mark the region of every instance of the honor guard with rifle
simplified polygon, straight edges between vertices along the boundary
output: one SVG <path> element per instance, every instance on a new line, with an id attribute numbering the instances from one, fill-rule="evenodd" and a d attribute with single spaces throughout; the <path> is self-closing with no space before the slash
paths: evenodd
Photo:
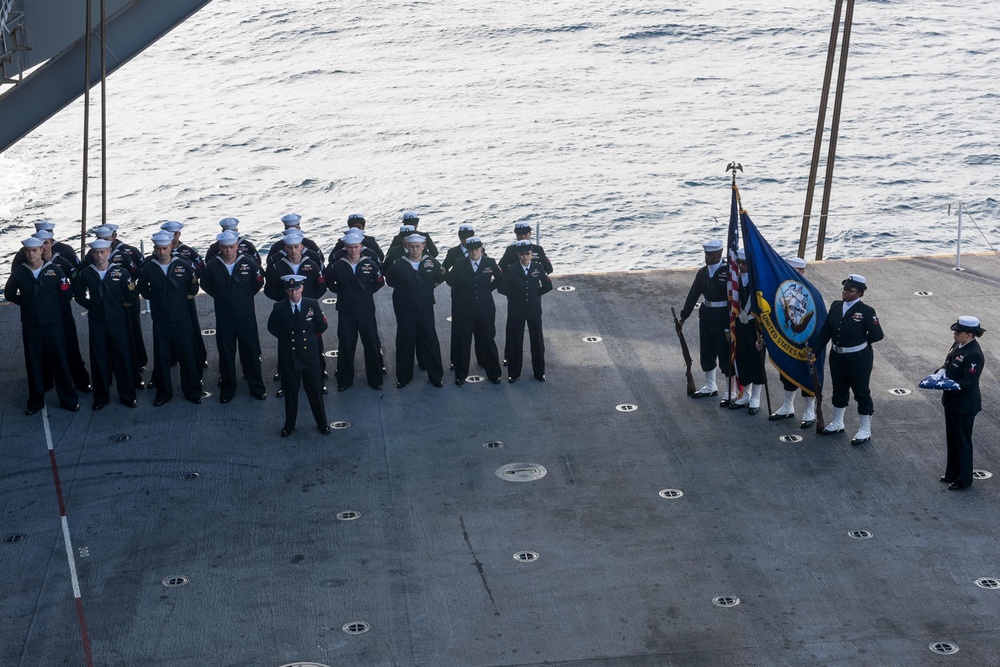
<path id="1" fill-rule="evenodd" d="M 705 377 L 705 385 L 691 396 L 695 399 L 719 395 L 716 380 L 716 367 L 720 368 L 727 379 L 730 373 L 729 322 L 728 294 L 729 278 L 729 266 L 722 258 L 723 244 L 718 239 L 703 244 L 705 264 L 697 273 L 681 313 L 680 322 L 682 326 L 694 310 L 699 299 L 703 298 L 699 312 L 700 361 Z M 720 406 L 728 407 L 730 400 L 728 382 Z"/>

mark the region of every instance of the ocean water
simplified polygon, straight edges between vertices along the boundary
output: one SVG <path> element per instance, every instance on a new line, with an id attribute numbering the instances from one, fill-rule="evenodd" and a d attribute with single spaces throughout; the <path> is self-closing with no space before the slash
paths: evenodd
<path id="1" fill-rule="evenodd" d="M 136 246 L 168 218 L 185 222 L 184 242 L 203 249 L 214 239 L 220 217 L 237 216 L 243 233 L 261 246 L 279 235 L 281 214 L 300 212 L 306 234 L 329 248 L 352 212 L 365 213 L 369 232 L 386 244 L 406 210 L 415 210 L 440 246 L 453 245 L 458 224 L 472 223 L 491 249 L 510 243 L 514 221 L 535 223 L 558 273 L 696 266 L 701 262 L 701 241 L 725 235 L 729 206 L 727 163 L 737 160 L 743 205 L 777 250 L 793 255 L 797 247 L 833 7 L 830 0 L 692 0 L 682 8 L 631 0 L 486 1 L 460 0 L 271 1 L 217 0 L 111 76 L 108 88 L 108 220 L 119 224 L 121 237 Z M 886 0 L 857 3 L 825 251 L 826 259 L 954 253 L 959 201 L 966 206 L 963 251 L 986 251 L 1000 241 L 1000 83 L 1000 17 L 956 0 Z M 83 104 L 81 99 L 0 156 L 0 256 L 9 257 L 39 218 L 55 220 L 57 237 L 80 245 Z M 101 220 L 98 113 L 95 94 L 88 226 Z M 806 258 L 812 258 L 817 237 L 814 223 Z"/>

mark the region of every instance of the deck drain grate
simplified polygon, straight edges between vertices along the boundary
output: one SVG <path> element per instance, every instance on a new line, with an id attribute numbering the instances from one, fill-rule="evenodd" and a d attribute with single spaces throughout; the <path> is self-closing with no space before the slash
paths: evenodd
<path id="1" fill-rule="evenodd" d="M 557 291 L 566 292 L 571 292 L 575 290 L 575 287 L 571 286 L 561 286 L 557 288 L 556 287 Z"/>
<path id="2" fill-rule="evenodd" d="M 200 479 L 201 475 L 197 472 L 191 472 L 181 475 L 180 478 L 182 480 L 188 481 Z"/>
<path id="3" fill-rule="evenodd" d="M 350 428 L 352 424 L 350 421 L 335 421 L 330 424 L 332 429 L 337 430 L 344 430 Z"/>
<path id="4" fill-rule="evenodd" d="M 187 576 L 181 575 L 164 578 L 162 581 L 163 586 L 168 587 L 176 587 L 185 585 L 189 583 L 190 580 Z"/>
<path id="5" fill-rule="evenodd" d="M 907 388 L 891 388 L 888 393 L 899 396 L 909 395 L 911 392 L 911 390 Z"/>
<path id="6" fill-rule="evenodd" d="M 986 589 L 1000 589 L 1000 580 L 994 578 L 984 577 L 975 580 L 975 584 L 980 587 Z"/>
<path id="7" fill-rule="evenodd" d="M 922 290 L 920 291 L 913 292 L 917 296 L 929 296 L 933 295 L 933 292 L 929 291 Z"/>
<path id="8" fill-rule="evenodd" d="M 323 353 L 325 357 L 330 358 L 334 358 L 338 357 L 339 350 L 335 349 L 331 349 L 333 350 L 328 350 Z"/>
<path id="9" fill-rule="evenodd" d="M 868 539 L 873 537 L 873 532 L 866 530 L 856 530 L 855 531 L 851 531 L 847 534 L 852 538 L 857 539 Z"/>
<path id="10" fill-rule="evenodd" d="M 329 297 L 322 300 L 322 303 L 330 305 L 336 304 L 337 302 L 337 298 L 335 297 Z"/>
<path id="11" fill-rule="evenodd" d="M 361 513 L 356 511 L 342 511 L 337 514 L 336 518 L 341 521 L 349 521 L 358 519 L 361 517 Z"/>
<path id="12" fill-rule="evenodd" d="M 974 479 L 989 479 L 994 475 L 990 472 L 985 470 L 974 470 L 972 474 Z"/>
<path id="13" fill-rule="evenodd" d="M 370 628 L 369 623 L 362 621 L 346 623 L 342 628 L 343 631 L 348 634 L 361 634 L 367 632 Z"/>
<path id="14" fill-rule="evenodd" d="M 4 537 L 3 540 L 6 543 L 18 543 L 25 540 L 25 535 L 19 534 L 12 534 Z"/>
<path id="15" fill-rule="evenodd" d="M 473 383 L 479 383 L 483 382 L 485 378 L 479 375 L 471 375 L 466 378 L 466 382 Z"/>
<path id="16" fill-rule="evenodd" d="M 130 440 L 131 436 L 127 434 L 115 434 L 117 435 L 110 436 L 109 439 L 110 442 L 119 443 L 126 442 Z"/>
<path id="17" fill-rule="evenodd" d="M 85 547 L 79 547 L 78 549 L 78 553 L 81 558 L 86 558 L 90 556 L 90 554 L 89 547 L 83 546 Z"/>
<path id="18" fill-rule="evenodd" d="M 622 412 L 632 412 L 637 410 L 638 406 L 634 404 L 630 404 L 626 403 L 627 404 L 620 404 L 616 406 L 615 410 Z"/>
<path id="19" fill-rule="evenodd" d="M 493 441 L 482 444 L 485 448 L 494 449 L 504 447 L 504 442 L 497 440 L 499 441 Z"/>
<path id="20" fill-rule="evenodd" d="M 796 443 L 804 441 L 802 436 L 795 434 L 790 434 L 786 435 L 779 436 L 779 441 L 787 443 Z"/>
<path id="21" fill-rule="evenodd" d="M 936 653 L 943 654 L 953 654 L 959 652 L 959 647 L 955 644 L 948 642 L 935 642 L 929 645 L 930 650 Z"/>
<path id="22" fill-rule="evenodd" d="M 736 606 L 740 604 L 740 599 L 736 597 L 728 596 L 720 596 L 713 599 L 713 604 L 720 607 L 732 607 Z"/>
<path id="23" fill-rule="evenodd" d="M 216 329 L 209 328 L 201 331 L 202 336 L 212 336 L 216 334 Z"/>
<path id="24" fill-rule="evenodd" d="M 547 472 L 546 467 L 533 463 L 517 462 L 504 465 L 497 469 L 495 474 L 502 480 L 514 482 L 525 482 L 537 480 L 545 476 Z"/>
<path id="25" fill-rule="evenodd" d="M 514 554 L 513 555 L 514 560 L 521 562 L 531 562 L 536 560 L 540 557 L 537 552 L 529 551 L 521 551 Z"/>
<path id="26" fill-rule="evenodd" d="M 663 498 L 668 499 L 675 499 L 683 496 L 683 491 L 676 489 L 665 489 L 660 491 L 659 491 L 658 495 Z"/>
<path id="27" fill-rule="evenodd" d="M 288 663 L 278 667 L 327 667 L 329 666 L 320 663 L 312 662 L 295 662 L 293 663 Z"/>
<path id="28" fill-rule="evenodd" d="M 600 342 L 602 341 L 602 337 L 596 336 L 588 336 L 581 339 L 585 342 L 592 343 Z"/>

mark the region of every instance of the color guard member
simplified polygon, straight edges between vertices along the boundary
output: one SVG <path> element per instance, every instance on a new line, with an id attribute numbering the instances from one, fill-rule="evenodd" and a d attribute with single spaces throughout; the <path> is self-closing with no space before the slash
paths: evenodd
<path id="1" fill-rule="evenodd" d="M 728 297 L 729 275 L 728 263 L 722 259 L 723 245 L 718 239 L 703 244 L 705 264 L 697 273 L 681 313 L 680 322 L 682 326 L 692 313 L 700 297 L 704 297 L 699 312 L 700 364 L 706 378 L 705 385 L 692 395 L 693 399 L 719 395 L 716 380 L 716 365 L 720 368 L 727 379 L 730 373 L 729 321 Z M 727 408 L 730 399 L 728 382 L 720 405 Z"/>

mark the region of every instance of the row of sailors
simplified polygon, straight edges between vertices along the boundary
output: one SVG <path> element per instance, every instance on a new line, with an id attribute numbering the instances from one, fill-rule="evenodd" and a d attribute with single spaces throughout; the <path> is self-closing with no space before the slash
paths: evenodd
<path id="1" fill-rule="evenodd" d="M 459 227 L 460 244 L 449 250 L 442 267 L 432 256 L 429 236 L 415 231 L 415 225 L 404 225 L 385 257 L 371 237 L 364 235 L 364 216 L 351 215 L 351 227 L 333 250 L 326 265 L 307 254 L 319 252 L 302 234 L 297 213 L 283 217 L 286 233 L 268 252 L 266 270 L 259 265 L 256 248 L 238 234 L 238 221 L 229 217 L 220 222 L 224 230 L 208 250 L 206 261 L 179 240 L 182 224 L 168 221 L 153 238 L 154 252 L 149 258 L 117 239 L 117 227 L 109 224 L 94 229 L 97 236 L 81 266 L 69 245 L 55 242 L 52 222 L 36 223 L 36 234 L 23 241 L 5 288 L 6 299 L 20 305 L 29 389 L 27 415 L 42 409 L 44 391 L 55 384 L 62 406 L 77 410 L 76 391 L 91 391 L 91 382 L 81 356 L 69 301 L 73 297 L 91 313 L 91 367 L 94 374 L 94 408 L 101 409 L 108 401 L 108 389 L 113 375 L 123 404 L 135 406 L 135 388 L 144 386 L 140 375 L 149 362 L 139 323 L 135 291 L 150 300 L 154 326 L 154 383 L 157 389 L 156 406 L 171 398 L 170 366 L 180 363 L 182 388 L 189 401 L 201 402 L 201 371 L 208 363 L 193 298 L 200 287 L 215 298 L 222 381 L 221 400 L 228 403 L 235 391 L 235 358 L 237 349 L 254 397 L 266 397 L 260 374 L 246 371 L 260 355 L 252 297 L 262 288 L 273 301 L 285 301 L 289 275 L 304 283 L 306 297 L 316 299 L 329 289 L 337 293 L 341 319 L 354 322 L 348 349 L 341 352 L 338 368 L 351 366 L 338 376 L 338 389 L 346 389 L 353 380 L 353 354 L 360 334 L 366 351 L 369 384 L 380 389 L 383 370 L 377 332 L 370 342 L 358 328 L 355 313 L 345 318 L 344 310 L 359 310 L 351 291 L 367 291 L 367 299 L 384 284 L 383 267 L 388 271 L 418 241 L 421 255 L 435 262 L 433 287 L 444 281 L 456 264 L 478 246 L 478 254 L 485 254 L 470 225 Z M 541 247 L 530 242 L 530 226 L 522 222 L 514 227 L 519 241 L 508 248 L 501 261 L 509 267 L 508 257 L 532 270 L 539 285 L 552 289 L 547 276 L 552 268 Z M 544 360 L 536 360 L 535 331 L 528 321 L 532 336 L 532 359 L 537 378 L 544 379 Z M 156 298 L 167 284 L 181 288 L 182 300 Z M 521 322 L 517 354 L 509 349 L 505 357 L 518 357 L 517 374 L 526 317 Z M 53 312 L 58 312 L 60 336 L 52 336 Z M 539 305 L 537 315 L 538 358 L 542 355 Z M 378 351 L 377 362 L 368 364 L 368 348 Z M 187 332 L 177 331 L 176 323 L 186 322 Z M 456 383 L 465 378 L 456 366 Z M 482 359 L 477 330 L 477 359 Z M 493 281 L 503 275 L 498 265 Z M 489 378 L 498 382 L 499 368 Z M 394 310 L 400 315 L 395 293 Z M 408 222 L 419 222 L 411 213 Z M 518 376 L 511 370 L 510 382 Z M 455 365 L 455 343 L 451 362 Z"/>

